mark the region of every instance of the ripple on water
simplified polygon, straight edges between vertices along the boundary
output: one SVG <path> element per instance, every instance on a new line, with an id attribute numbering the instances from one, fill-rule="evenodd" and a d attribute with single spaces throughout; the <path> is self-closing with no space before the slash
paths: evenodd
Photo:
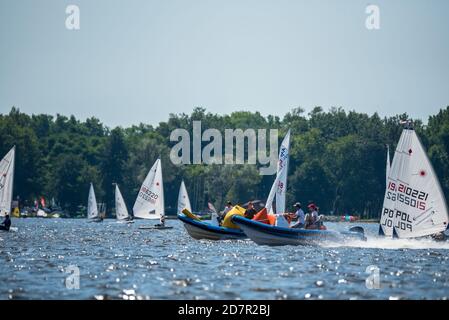
<path id="1" fill-rule="evenodd" d="M 109 221 L 99 224 L 89 224 L 84 220 L 69 220 L 33 219 L 13 219 L 20 231 L 1 235 L 0 259 L 3 263 L 0 281 L 9 285 L 0 287 L 0 299 L 115 299 L 134 300 L 171 298 L 180 299 L 411 299 L 445 299 L 449 296 L 448 263 L 449 243 L 437 243 L 429 241 L 405 240 L 394 241 L 375 237 L 376 225 L 364 225 L 369 237 L 367 242 L 350 242 L 343 245 L 329 244 L 323 247 L 289 247 L 274 248 L 256 245 L 248 240 L 216 242 L 191 239 L 178 221 L 167 221 L 175 228 L 164 232 L 141 232 L 137 227 L 148 222 L 138 221 L 132 225 L 124 225 Z M 365 269 L 372 264 L 380 268 L 381 290 L 367 290 L 365 280 L 369 275 Z M 68 266 L 77 266 L 80 271 L 80 290 L 68 290 L 65 285 Z M 331 225 L 331 227 L 344 228 L 345 224 Z"/>

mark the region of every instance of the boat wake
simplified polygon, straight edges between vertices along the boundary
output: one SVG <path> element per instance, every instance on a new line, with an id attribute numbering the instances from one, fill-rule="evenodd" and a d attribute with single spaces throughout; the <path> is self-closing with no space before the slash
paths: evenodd
<path id="1" fill-rule="evenodd" d="M 368 237 L 366 241 L 356 240 L 349 240 L 343 243 L 331 243 L 329 242 L 323 245 L 323 247 L 341 247 L 362 248 L 385 249 L 391 250 L 406 249 L 440 249 L 449 250 L 449 241 L 438 242 L 434 240 L 429 238 L 417 239 L 396 239 L 376 237 L 374 236 L 372 237 Z"/>

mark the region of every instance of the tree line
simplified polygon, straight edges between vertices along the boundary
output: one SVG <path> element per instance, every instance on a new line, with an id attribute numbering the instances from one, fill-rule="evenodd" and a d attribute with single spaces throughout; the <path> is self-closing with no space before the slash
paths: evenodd
<path id="1" fill-rule="evenodd" d="M 383 118 L 376 113 L 372 115 L 336 108 L 325 111 L 320 107 L 316 107 L 307 115 L 302 108 L 294 108 L 282 118 L 273 115 L 263 116 L 258 112 L 239 111 L 226 115 L 213 114 L 202 108 L 195 108 L 191 114 L 170 114 L 167 121 L 154 126 L 143 123 L 126 128 L 119 127 L 109 128 L 94 117 L 81 121 L 73 116 L 37 114 L 28 115 L 13 107 L 8 114 L 0 114 L 0 155 L 4 155 L 12 146 L 16 144 L 16 156 L 14 196 L 23 205 L 31 205 L 37 198 L 54 199 L 71 216 L 84 214 L 90 181 L 94 184 L 98 201 L 106 203 L 108 215 L 112 215 L 114 206 L 114 183 L 118 183 L 129 209 L 131 209 L 141 184 L 151 166 L 159 156 L 162 161 L 166 211 L 173 214 L 176 210 L 178 191 L 181 180 L 185 181 L 194 210 L 203 210 L 210 201 L 219 209 L 228 199 L 234 203 L 243 203 L 253 199 L 266 200 L 275 176 L 261 176 L 256 165 L 175 165 L 169 160 L 170 149 L 176 143 L 170 141 L 170 133 L 175 129 L 182 128 L 191 131 L 193 121 L 200 120 L 203 129 L 214 128 L 224 132 L 224 129 L 278 129 L 280 133 L 279 144 L 289 128 L 292 133 L 287 194 L 288 206 L 297 201 L 304 203 L 316 202 L 323 214 L 348 214 L 359 215 L 365 218 L 377 218 L 381 209 L 385 188 L 386 144 L 390 145 L 392 156 L 402 129 L 400 120 L 409 119 L 407 113 Z M 416 130 L 427 150 L 446 196 L 449 197 L 449 106 L 429 118 L 425 126 L 421 120 L 414 120 Z"/>

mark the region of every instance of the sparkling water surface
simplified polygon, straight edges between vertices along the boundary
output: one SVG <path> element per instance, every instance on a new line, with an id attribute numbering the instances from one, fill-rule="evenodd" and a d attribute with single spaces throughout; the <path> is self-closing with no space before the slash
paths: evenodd
<path id="1" fill-rule="evenodd" d="M 259 246 L 249 240 L 215 242 L 191 239 L 179 220 L 168 220 L 167 224 L 175 228 L 167 230 L 138 230 L 139 226 L 150 225 L 154 222 L 139 220 L 132 224 L 121 224 L 113 220 L 106 220 L 102 223 L 90 223 L 83 219 L 49 219 L 27 218 L 13 220 L 13 226 L 18 228 L 17 232 L 0 232 L 0 299 L 350 299 L 446 299 L 449 295 L 449 242 L 440 243 L 429 240 L 401 240 L 381 239 L 376 237 L 378 224 L 361 224 L 366 230 L 368 242 L 356 241 L 340 244 L 327 243 L 322 246 L 297 246 L 275 247 Z M 366 280 L 371 275 L 366 271 L 368 266 L 378 266 L 380 289 L 367 289 Z M 356 224 L 342 223 L 327 223 L 329 229 L 344 230 Z M 79 269 L 79 289 L 73 288 L 74 265 Z"/>

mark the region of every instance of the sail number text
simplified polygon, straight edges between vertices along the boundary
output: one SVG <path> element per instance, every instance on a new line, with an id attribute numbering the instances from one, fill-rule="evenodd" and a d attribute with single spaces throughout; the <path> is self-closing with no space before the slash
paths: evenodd
<path id="1" fill-rule="evenodd" d="M 423 191 L 411 188 L 401 183 L 398 185 L 394 182 L 389 182 L 388 186 L 387 195 L 387 199 L 394 201 L 398 201 L 412 207 L 417 208 L 420 210 L 426 210 L 426 203 L 429 194 Z"/>
<path id="2" fill-rule="evenodd" d="M 155 193 L 151 191 L 151 190 L 144 186 L 143 185 L 139 193 L 139 197 L 140 197 L 146 201 L 153 203 L 157 200 L 159 196 Z"/>

